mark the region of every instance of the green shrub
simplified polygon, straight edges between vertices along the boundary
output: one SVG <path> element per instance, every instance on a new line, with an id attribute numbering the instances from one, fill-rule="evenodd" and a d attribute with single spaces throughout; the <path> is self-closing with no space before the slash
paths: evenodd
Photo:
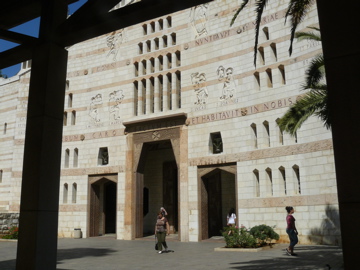
<path id="1" fill-rule="evenodd" d="M 18 227 L 14 226 L 12 227 L 11 227 L 8 234 L 3 236 L 2 238 L 5 239 L 18 239 Z"/>
<path id="2" fill-rule="evenodd" d="M 272 240 L 279 240 L 279 236 L 273 229 L 273 228 L 264 224 L 256 226 L 255 226 L 250 229 L 250 234 L 255 238 L 256 238 L 260 246 L 263 246 L 269 243 L 270 244 Z"/>
<path id="3" fill-rule="evenodd" d="M 227 249 L 228 248 L 253 248 L 257 247 L 257 242 L 255 238 L 251 235 L 249 233 L 245 228 L 229 227 L 225 227 L 223 231 L 222 230 L 222 234 L 225 240 Z"/>
<path id="4" fill-rule="evenodd" d="M 225 240 L 227 248 L 255 248 L 263 246 L 270 244 L 272 240 L 279 240 L 279 235 L 274 231 L 272 227 L 265 225 L 258 225 L 248 230 L 244 227 L 240 228 L 234 227 L 225 227 L 222 234 Z"/>

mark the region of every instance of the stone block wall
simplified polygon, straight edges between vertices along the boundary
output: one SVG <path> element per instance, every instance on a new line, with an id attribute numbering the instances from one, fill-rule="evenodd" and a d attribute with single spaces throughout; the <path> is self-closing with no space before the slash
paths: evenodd
<path id="1" fill-rule="evenodd" d="M 9 233 L 9 229 L 14 226 L 19 226 L 19 213 L 0 213 L 0 235 L 4 235 Z"/>

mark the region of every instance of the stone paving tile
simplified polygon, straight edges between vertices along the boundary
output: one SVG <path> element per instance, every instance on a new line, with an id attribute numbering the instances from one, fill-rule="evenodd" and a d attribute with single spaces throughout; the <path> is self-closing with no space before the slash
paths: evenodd
<path id="1" fill-rule="evenodd" d="M 331 270 L 343 270 L 342 248 L 330 246 L 318 246 L 298 245 L 296 250 L 298 257 L 287 256 L 284 250 L 287 244 L 278 244 L 273 248 L 268 248 L 258 252 L 225 252 L 214 251 L 214 248 L 224 246 L 223 242 L 215 242 L 185 243 L 176 241 L 168 241 L 169 248 L 174 249 L 174 253 L 157 254 L 154 248 L 155 241 L 143 240 L 127 241 L 101 237 L 97 238 L 77 239 L 58 239 L 58 257 L 57 270 L 108 270 L 129 269 L 133 270 L 142 269 L 173 269 L 177 270 L 220 269 L 235 269 L 250 270 L 265 269 L 282 270 L 295 269 L 328 270 L 330 265 Z M 10 242 L 0 241 L 0 270 L 11 270 L 15 269 L 16 250 L 17 242 Z"/>

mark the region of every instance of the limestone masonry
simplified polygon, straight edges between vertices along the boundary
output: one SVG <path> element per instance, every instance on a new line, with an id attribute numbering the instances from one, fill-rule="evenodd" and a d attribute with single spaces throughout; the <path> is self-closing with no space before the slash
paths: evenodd
<path id="1" fill-rule="evenodd" d="M 172 233 L 177 234 L 180 241 L 199 241 L 220 235 L 220 231 L 226 224 L 226 215 L 230 208 L 236 208 L 238 226 L 250 227 L 262 224 L 274 226 L 283 241 L 288 241 L 285 229 L 286 206 L 293 206 L 301 243 L 340 244 L 337 192 L 331 132 L 316 118 L 312 118 L 302 126 L 296 137 L 283 134 L 276 122 L 304 91 L 300 91 L 306 69 L 313 57 L 322 52 L 321 43 L 295 40 L 293 54 L 289 56 L 290 25 L 283 22 L 288 1 L 270 1 L 265 11 L 260 29 L 257 65 L 253 64 L 255 5 L 246 6 L 231 28 L 230 22 L 239 5 L 239 0 L 217 0 L 110 33 L 67 48 L 69 52 L 65 100 L 59 205 L 58 237 L 74 237 L 74 229 L 81 228 L 83 238 L 114 233 L 117 239 L 133 239 L 153 234 L 156 215 L 162 205 L 167 211 Z M 6 79 L 0 78 L 0 125 L 2 129 L 0 137 L 0 217 L 9 213 L 19 213 L 29 82 L 31 74 L 31 61 L 24 63 L 16 76 Z M 319 26 L 315 5 L 300 25 L 297 31 L 308 31 L 308 26 Z M 120 8 L 134 1 L 123 1 L 116 8 Z"/>

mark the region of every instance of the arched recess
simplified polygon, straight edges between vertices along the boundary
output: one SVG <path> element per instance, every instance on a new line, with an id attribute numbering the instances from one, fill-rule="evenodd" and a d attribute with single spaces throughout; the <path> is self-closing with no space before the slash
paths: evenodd
<path id="1" fill-rule="evenodd" d="M 92 237 L 99 236 L 107 234 L 116 234 L 116 220 L 117 198 L 117 180 L 118 182 L 117 174 L 108 174 L 104 175 L 93 175 L 89 176 L 88 193 L 89 202 L 88 205 L 88 237 Z"/>
<path id="2" fill-rule="evenodd" d="M 230 164 L 226 164 L 205 166 L 198 167 L 198 175 L 199 205 L 200 212 L 199 219 L 199 241 L 204 240 L 212 237 L 221 235 L 220 231 L 226 226 L 226 216 L 230 208 L 234 207 L 237 214 L 237 179 L 236 166 L 235 162 Z"/>

